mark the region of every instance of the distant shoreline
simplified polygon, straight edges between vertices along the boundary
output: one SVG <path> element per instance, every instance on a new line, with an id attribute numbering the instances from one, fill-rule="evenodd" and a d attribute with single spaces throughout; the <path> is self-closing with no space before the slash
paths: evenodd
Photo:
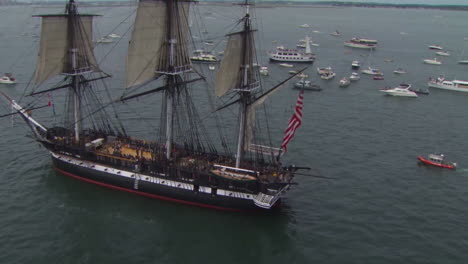
<path id="1" fill-rule="evenodd" d="M 468 11 L 468 5 L 437 5 L 415 4 L 402 4 L 380 3 L 345 2 L 333 1 L 307 2 L 293 2 L 271 1 L 264 1 L 260 3 L 255 3 L 255 7 L 264 8 L 289 7 L 320 8 L 352 7 L 377 8 L 388 8 L 411 9 L 432 9 L 439 10 L 462 11 Z M 135 5 L 137 1 L 92 1 L 82 2 L 78 1 L 81 6 L 122 6 Z M 15 5 L 63 5 L 63 1 L 55 1 L 57 2 L 47 1 L 23 2 L 12 0 L 0 0 L 0 6 Z M 218 1 L 199 1 L 198 3 L 202 5 L 215 5 L 230 6 L 238 2 L 236 1 Z"/>

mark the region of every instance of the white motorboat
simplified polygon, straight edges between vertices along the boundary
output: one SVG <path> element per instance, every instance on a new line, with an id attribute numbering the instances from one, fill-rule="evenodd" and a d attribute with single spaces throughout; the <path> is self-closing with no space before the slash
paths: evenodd
<path id="1" fill-rule="evenodd" d="M 210 70 L 214 71 L 215 70 L 215 66 L 213 65 L 209 65 L 209 70 Z"/>
<path id="2" fill-rule="evenodd" d="M 458 64 L 468 64 L 468 60 L 460 60 L 459 59 Z"/>
<path id="3" fill-rule="evenodd" d="M 333 32 L 330 34 L 330 35 L 338 37 L 339 36 L 341 36 L 341 33 L 337 30 Z"/>
<path id="4" fill-rule="evenodd" d="M 340 87 L 346 87 L 350 85 L 350 79 L 346 77 L 344 77 L 340 79 L 339 84 Z"/>
<path id="5" fill-rule="evenodd" d="M 283 46 L 278 46 L 275 51 L 269 51 L 268 53 L 269 59 L 273 61 L 292 62 L 298 62 L 313 63 L 315 59 L 315 54 L 312 53 L 310 45 L 311 41 L 309 37 L 305 37 L 305 51 L 301 51 L 292 49 L 287 49 Z"/>
<path id="6" fill-rule="evenodd" d="M 406 71 L 405 70 L 401 68 L 398 68 L 394 70 L 393 73 L 396 74 L 406 74 Z"/>
<path id="7" fill-rule="evenodd" d="M 432 45 L 428 46 L 429 49 L 440 50 L 444 49 L 443 48 L 442 46 L 438 45 Z"/>
<path id="8" fill-rule="evenodd" d="M 261 75 L 268 76 L 269 74 L 268 67 L 264 66 L 261 66 L 259 70 L 259 72 Z"/>
<path id="9" fill-rule="evenodd" d="M 450 53 L 448 52 L 442 51 L 438 51 L 440 52 L 436 52 L 436 55 L 443 56 L 450 56 Z"/>
<path id="10" fill-rule="evenodd" d="M 320 78 L 324 80 L 329 80 L 335 77 L 337 75 L 333 72 L 328 72 L 330 73 L 325 73 L 320 75 Z"/>
<path id="11" fill-rule="evenodd" d="M 296 88 L 300 89 L 316 91 L 320 91 L 322 90 L 319 85 L 314 84 L 310 81 L 309 80 L 305 80 L 305 78 L 301 78 L 301 80 L 295 83 L 294 86 Z"/>
<path id="12" fill-rule="evenodd" d="M 109 34 L 107 37 L 112 38 L 120 38 L 120 36 L 114 33 Z"/>
<path id="13" fill-rule="evenodd" d="M 378 69 L 369 67 L 367 69 L 360 71 L 364 74 L 373 75 L 382 75 L 382 72 Z"/>
<path id="14" fill-rule="evenodd" d="M 359 69 L 361 65 L 359 61 L 355 60 L 353 60 L 351 64 L 352 69 L 356 69 L 355 70 Z"/>
<path id="15" fill-rule="evenodd" d="M 380 91 L 385 93 L 385 94 L 393 96 L 412 97 L 418 97 L 418 95 L 414 92 L 410 90 L 411 86 L 410 84 L 400 84 L 398 87 L 386 89 L 380 89 Z"/>
<path id="16" fill-rule="evenodd" d="M 16 84 L 16 80 L 12 75 L 11 73 L 5 73 L 5 75 L 1 77 L 0 78 L 0 84 Z"/>
<path id="17" fill-rule="evenodd" d="M 303 24 L 298 27 L 305 28 L 310 28 L 310 25 L 308 24 Z"/>
<path id="18" fill-rule="evenodd" d="M 327 73 L 332 72 L 332 69 L 329 65 L 328 67 L 322 68 L 317 67 L 317 72 L 319 75 Z"/>
<path id="19" fill-rule="evenodd" d="M 441 65 L 442 63 L 441 61 L 436 58 L 432 59 L 427 59 L 423 60 L 424 63 L 434 65 Z"/>
<path id="20" fill-rule="evenodd" d="M 359 73 L 355 72 L 352 72 L 352 73 L 349 78 L 350 81 L 356 81 L 360 80 L 360 76 Z"/>
<path id="21" fill-rule="evenodd" d="M 107 36 L 105 37 L 103 37 L 96 41 L 98 43 L 108 44 L 109 43 L 113 43 L 113 39 Z"/>
<path id="22" fill-rule="evenodd" d="M 192 57 L 190 57 L 190 60 L 194 62 L 207 63 L 214 63 L 218 62 L 218 60 L 215 55 L 212 54 L 203 50 L 195 50 Z"/>
<path id="23" fill-rule="evenodd" d="M 281 65 L 279 66 L 290 68 L 294 67 L 294 65 L 285 63 L 282 63 L 278 65 Z"/>
<path id="24" fill-rule="evenodd" d="M 468 92 L 468 81 L 457 80 L 453 80 L 451 81 L 447 80 L 442 76 L 439 77 L 435 79 L 431 78 L 428 83 L 428 86 L 432 88 L 437 88 L 442 89 L 455 91 Z"/>

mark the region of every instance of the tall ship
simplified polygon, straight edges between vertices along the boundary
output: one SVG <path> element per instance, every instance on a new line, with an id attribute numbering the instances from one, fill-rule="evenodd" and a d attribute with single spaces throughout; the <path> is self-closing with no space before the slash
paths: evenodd
<path id="1" fill-rule="evenodd" d="M 310 37 L 306 36 L 304 44 L 306 49 L 304 51 L 293 49 L 289 49 L 282 47 L 284 46 L 277 47 L 275 51 L 269 51 L 268 54 L 270 60 L 280 62 L 292 62 L 309 63 L 313 63 L 315 60 L 315 54 L 312 53 L 311 48 L 311 42 Z"/>
<path id="2" fill-rule="evenodd" d="M 428 85 L 429 87 L 434 88 L 464 92 L 468 92 L 468 81 L 456 80 L 447 80 L 442 76 L 437 77 L 439 78 L 430 78 Z"/>
<path id="3" fill-rule="evenodd" d="M 110 98 L 108 103 L 103 102 L 101 88 L 110 75 L 101 70 L 93 53 L 92 30 L 94 14 L 79 14 L 75 0 L 69 0 L 63 14 L 38 15 L 42 18 L 40 49 L 34 77 L 35 86 L 30 94 L 36 103 L 54 93 L 63 93 L 63 119 L 59 125 L 48 126 L 32 117 L 32 112 L 54 104 L 51 100 L 44 106 L 31 103 L 24 107 L 4 93 L 1 93 L 14 111 L 9 115 L 20 115 L 31 129 L 34 137 L 47 151 L 57 172 L 75 179 L 113 189 L 164 200 L 213 209 L 236 211 L 268 210 L 279 206 L 282 196 L 294 183 L 295 172 L 302 167 L 283 165 L 281 158 L 301 121 L 302 113 L 302 93 L 298 97 L 294 114 L 290 119 L 283 138 L 278 140 L 278 147 L 272 147 L 274 143 L 261 116 L 269 117 L 262 105 L 267 97 L 283 86 L 284 82 L 268 89 L 263 89 L 259 76 L 254 47 L 254 40 L 248 1 L 244 3 L 245 15 L 240 19 L 237 31 L 229 33 L 225 56 L 215 77 L 215 94 L 219 97 L 225 97 L 224 104 L 216 107 L 216 114 L 237 104 L 238 110 L 235 141 L 232 145 L 227 139 L 235 137 L 221 133 L 223 129 L 207 129 L 200 115 L 192 95 L 194 89 L 207 88 L 203 81 L 205 77 L 193 69 L 189 55 L 189 10 L 193 2 L 189 0 L 139 0 L 127 57 L 126 88 L 124 94 L 117 99 Z M 130 136 L 118 116 L 118 108 L 114 105 L 132 101 L 138 103 L 136 98 L 160 98 L 161 110 L 159 122 L 150 127 L 155 140 L 151 141 Z M 208 135 L 213 131 L 219 131 L 219 143 Z M 53 82 L 58 79 L 57 84 L 45 87 L 41 84 Z M 217 118 L 213 124 L 219 124 L 222 120 Z"/>

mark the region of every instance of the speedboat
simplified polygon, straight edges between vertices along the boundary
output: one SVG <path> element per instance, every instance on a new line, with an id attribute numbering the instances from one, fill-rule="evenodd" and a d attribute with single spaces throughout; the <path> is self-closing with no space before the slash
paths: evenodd
<path id="1" fill-rule="evenodd" d="M 356 81 L 360 80 L 360 76 L 359 73 L 355 72 L 352 72 L 352 73 L 349 78 L 350 81 Z"/>
<path id="2" fill-rule="evenodd" d="M 353 60 L 351 64 L 352 69 L 355 69 L 356 70 L 360 68 L 360 62 L 356 60 Z"/>
<path id="3" fill-rule="evenodd" d="M 418 95 L 414 92 L 410 90 L 411 85 L 409 84 L 401 84 L 397 87 L 393 88 L 388 88 L 380 89 L 380 91 L 385 93 L 385 94 L 393 96 L 410 97 L 418 97 Z"/>
<path id="4" fill-rule="evenodd" d="M 346 77 L 342 77 L 344 78 L 340 79 L 339 84 L 340 87 L 346 87 L 350 85 L 350 79 Z"/>
<path id="5" fill-rule="evenodd" d="M 301 78 L 301 80 L 295 83 L 294 86 L 295 88 L 307 90 L 316 91 L 320 91 L 322 90 L 319 85 L 314 84 L 310 81 L 309 80 L 305 80 L 305 78 Z"/>
<path id="6" fill-rule="evenodd" d="M 427 47 L 430 49 L 441 50 L 444 48 L 442 46 L 438 45 L 431 45 Z"/>
<path id="7" fill-rule="evenodd" d="M 432 59 L 426 59 L 422 61 L 427 64 L 437 65 L 441 65 L 442 63 L 441 61 L 436 58 Z"/>
<path id="8" fill-rule="evenodd" d="M 393 73 L 398 74 L 406 74 L 406 71 L 405 70 L 401 68 L 398 68 L 394 70 Z"/>
<path id="9" fill-rule="evenodd" d="M 12 75 L 11 73 L 5 73 L 5 75 L 1 77 L 0 78 L 0 84 L 16 84 L 16 80 Z"/>
<path id="10" fill-rule="evenodd" d="M 369 68 L 361 71 L 363 74 L 374 75 L 378 75 L 383 73 L 378 69 L 369 67 L 367 67 Z"/>
<path id="11" fill-rule="evenodd" d="M 445 161 L 445 157 L 444 154 L 429 154 L 426 156 L 418 156 L 418 159 L 422 164 L 435 166 L 438 167 L 452 169 L 456 169 L 457 164 L 454 162 Z"/>
<path id="12" fill-rule="evenodd" d="M 450 53 L 448 52 L 442 51 L 438 51 L 440 52 L 436 52 L 436 55 L 443 56 L 450 56 Z"/>

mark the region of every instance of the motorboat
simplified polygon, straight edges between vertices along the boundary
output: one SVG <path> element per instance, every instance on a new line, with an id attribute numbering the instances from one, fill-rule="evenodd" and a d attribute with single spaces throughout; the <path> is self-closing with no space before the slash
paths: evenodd
<path id="1" fill-rule="evenodd" d="M 311 42 L 310 38 L 306 36 L 305 41 L 305 51 L 301 51 L 293 49 L 288 49 L 283 46 L 280 46 L 276 47 L 276 51 L 269 51 L 268 53 L 269 59 L 273 61 L 290 62 L 296 62 L 313 63 L 315 60 L 315 54 L 312 53 L 311 50 L 310 44 Z"/>
<path id="2" fill-rule="evenodd" d="M 196 50 L 193 52 L 193 56 L 190 57 L 190 60 L 194 62 L 205 63 L 217 63 L 218 61 L 218 60 L 215 55 L 212 54 L 203 50 Z"/>
<path id="3" fill-rule="evenodd" d="M 401 68 L 398 68 L 394 70 L 393 73 L 396 74 L 406 74 L 406 71 L 405 70 Z"/>
<path id="4" fill-rule="evenodd" d="M 430 49 L 439 50 L 443 50 L 443 47 L 439 45 L 431 45 L 427 47 Z"/>
<path id="5" fill-rule="evenodd" d="M 450 56 L 450 53 L 448 52 L 442 51 L 438 51 L 440 52 L 436 52 L 436 55 L 443 56 Z"/>
<path id="6" fill-rule="evenodd" d="M 383 73 L 378 69 L 369 67 L 367 69 L 360 71 L 364 74 L 373 75 L 378 75 Z"/>
<path id="7" fill-rule="evenodd" d="M 441 65 L 442 63 L 441 61 L 436 58 L 432 59 L 427 59 L 423 60 L 424 63 L 434 65 Z"/>
<path id="8" fill-rule="evenodd" d="M 0 77 L 0 84 L 16 84 L 16 80 L 12 75 L 11 73 L 5 73 L 4 76 Z"/>
<path id="9" fill-rule="evenodd" d="M 356 69 L 355 70 L 359 69 L 361 65 L 359 61 L 355 60 L 353 60 L 351 64 L 352 69 Z"/>
<path id="10" fill-rule="evenodd" d="M 341 33 L 337 30 L 333 32 L 329 35 L 333 36 L 337 36 L 335 37 L 341 36 Z"/>
<path id="11" fill-rule="evenodd" d="M 346 87 L 350 85 L 350 79 L 346 77 L 344 77 L 340 79 L 339 84 L 340 87 Z"/>
<path id="12" fill-rule="evenodd" d="M 209 65 L 208 67 L 210 68 L 208 69 L 214 71 L 215 70 L 215 66 L 213 65 Z"/>
<path id="13" fill-rule="evenodd" d="M 308 78 L 308 75 L 304 73 L 300 73 L 302 74 L 298 74 L 297 77 L 300 78 Z"/>
<path id="14" fill-rule="evenodd" d="M 113 43 L 114 40 L 111 38 L 107 36 L 105 37 L 103 37 L 97 40 L 96 42 L 99 43 L 107 44 L 109 43 Z"/>
<path id="15" fill-rule="evenodd" d="M 422 163 L 421 164 L 434 166 L 442 168 L 452 169 L 456 169 L 457 163 L 448 161 L 445 161 L 445 155 L 440 153 L 441 154 L 429 154 L 426 156 L 422 155 L 418 156 L 418 160 Z"/>
<path id="16" fill-rule="evenodd" d="M 451 80 L 453 81 L 445 80 L 444 76 L 439 76 L 439 77 L 435 79 L 431 78 L 430 79 L 428 83 L 428 86 L 432 88 L 436 88 L 455 91 L 468 92 L 468 81 L 456 80 Z"/>
<path id="17" fill-rule="evenodd" d="M 324 80 L 329 80 L 335 77 L 337 75 L 332 71 L 328 71 L 330 72 L 326 72 L 322 74 L 320 74 L 320 78 Z"/>
<path id="18" fill-rule="evenodd" d="M 468 64 L 468 60 L 460 60 L 459 59 L 458 64 Z"/>
<path id="19" fill-rule="evenodd" d="M 301 80 L 295 83 L 294 86 L 295 88 L 300 89 L 315 91 L 320 91 L 322 90 L 319 85 L 314 84 L 310 81 L 309 80 L 305 80 L 305 78 L 301 78 Z"/>
<path id="20" fill-rule="evenodd" d="M 293 75 L 299 73 L 295 70 L 292 70 L 288 72 L 289 74 Z"/>
<path id="21" fill-rule="evenodd" d="M 322 68 L 317 67 L 317 72 L 319 75 L 327 73 L 332 72 L 332 69 L 329 65 L 328 67 Z"/>
<path id="22" fill-rule="evenodd" d="M 414 92 L 419 95 L 420 94 L 425 95 L 429 95 L 430 93 L 428 89 L 420 89 L 422 88 L 414 89 L 410 88 L 409 90 Z"/>
<path id="23" fill-rule="evenodd" d="M 350 81 L 356 81 L 360 80 L 360 76 L 359 73 L 355 72 L 352 72 L 352 73 L 349 78 Z"/>
<path id="24" fill-rule="evenodd" d="M 384 76 L 381 72 L 381 74 L 376 74 L 373 76 L 373 80 L 384 80 Z"/>
<path id="25" fill-rule="evenodd" d="M 279 66 L 290 68 L 294 67 L 294 65 L 285 63 L 282 63 L 278 65 L 281 65 Z"/>
<path id="26" fill-rule="evenodd" d="M 310 25 L 308 24 L 303 24 L 298 27 L 305 28 L 310 28 Z"/>
<path id="27" fill-rule="evenodd" d="M 259 72 L 261 75 L 268 76 L 269 74 L 268 67 L 264 66 L 261 66 L 259 70 Z"/>
<path id="28" fill-rule="evenodd" d="M 112 38 L 120 38 L 120 36 L 114 33 L 109 34 L 107 37 Z"/>
<path id="29" fill-rule="evenodd" d="M 418 97 L 418 95 L 414 92 L 410 90 L 411 86 L 410 84 L 401 84 L 397 87 L 393 88 L 388 88 L 380 89 L 380 91 L 385 93 L 385 94 L 393 96 L 410 97 Z"/>

